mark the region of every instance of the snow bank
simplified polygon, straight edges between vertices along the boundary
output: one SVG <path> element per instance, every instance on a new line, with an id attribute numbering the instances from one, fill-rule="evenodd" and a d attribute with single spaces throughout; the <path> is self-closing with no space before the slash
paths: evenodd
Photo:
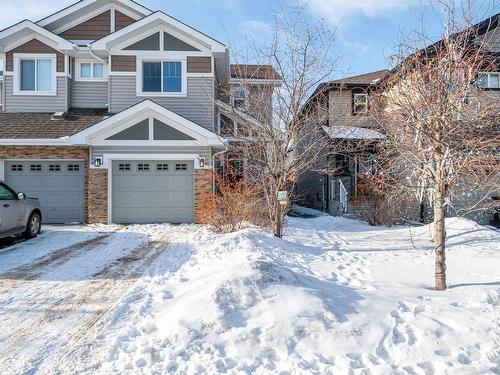
<path id="1" fill-rule="evenodd" d="M 247 229 L 234 234 L 217 235 L 202 227 L 183 226 L 173 233 L 171 250 L 158 263 L 137 288 L 142 288 L 144 297 L 135 303 L 128 298 L 122 301 L 123 318 L 114 323 L 119 329 L 109 339 L 108 351 L 101 369 L 105 372 L 158 373 L 244 373 L 261 374 L 342 373 L 419 374 L 500 372 L 500 308 L 499 233 L 459 219 L 449 220 L 449 280 L 453 288 L 444 293 L 431 291 L 433 260 L 430 227 L 408 228 L 374 228 L 360 222 L 326 216 L 311 219 L 290 218 L 286 237 L 283 241 L 257 229 Z"/>

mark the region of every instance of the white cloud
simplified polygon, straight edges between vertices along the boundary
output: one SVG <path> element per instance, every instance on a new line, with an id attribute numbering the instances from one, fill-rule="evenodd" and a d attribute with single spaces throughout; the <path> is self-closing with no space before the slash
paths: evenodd
<path id="1" fill-rule="evenodd" d="M 371 18 L 382 16 L 392 12 L 404 10 L 410 6 L 413 5 L 419 4 L 419 0 L 307 0 L 306 2 L 311 12 L 333 22 L 337 23 L 343 20 L 360 14 Z"/>
<path id="2" fill-rule="evenodd" d="M 74 0 L 61 0 L 57 1 L 51 0 L 2 0 L 0 3 L 0 29 L 3 29 L 12 25 L 24 19 L 29 19 L 35 22 L 42 18 L 51 14 L 75 2 Z"/>

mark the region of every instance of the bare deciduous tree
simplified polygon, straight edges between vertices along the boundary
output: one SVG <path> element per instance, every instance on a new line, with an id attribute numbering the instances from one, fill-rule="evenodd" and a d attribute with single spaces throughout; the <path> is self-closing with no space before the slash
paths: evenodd
<path id="1" fill-rule="evenodd" d="M 237 90 L 247 93 L 247 102 L 243 107 L 218 100 L 219 110 L 236 125 L 235 139 L 230 144 L 228 153 L 242 157 L 244 161 L 245 178 L 254 186 L 259 187 L 264 200 L 268 216 L 272 223 L 274 236 L 282 237 L 285 216 L 293 197 L 296 178 L 304 171 L 314 169 L 324 148 L 325 137 L 321 132 L 321 124 L 328 118 L 325 102 L 320 100 L 312 101 L 315 107 L 303 112 L 303 107 L 319 84 L 331 76 L 336 66 L 335 57 L 333 53 L 334 32 L 325 28 L 322 24 L 313 25 L 309 24 L 304 13 L 304 7 L 300 5 L 292 6 L 285 5 L 275 14 L 275 23 L 269 45 L 262 47 L 253 46 L 251 50 L 252 58 L 245 58 L 245 64 L 254 61 L 260 64 L 250 75 L 248 65 L 236 70 L 236 75 L 240 77 L 238 86 L 230 88 L 227 98 Z M 288 199 L 285 205 L 277 200 L 279 191 L 288 191 Z M 280 81 L 280 85 L 255 85 L 255 77 L 262 82 L 268 80 L 272 82 Z"/>
<path id="2" fill-rule="evenodd" d="M 385 172 L 402 186 L 416 193 L 428 192 L 433 208 L 435 255 L 435 290 L 446 290 L 446 239 L 445 222 L 446 212 L 459 200 L 463 204 L 464 189 L 475 190 L 474 205 L 485 201 L 497 189 L 500 180 L 499 155 L 500 144 L 499 131 L 499 99 L 495 92 L 481 90 L 481 72 L 498 71 L 498 59 L 489 51 L 487 39 L 478 37 L 478 28 L 470 26 L 470 10 L 474 8 L 470 2 L 466 12 L 456 9 L 453 1 L 441 1 L 448 15 L 441 41 L 423 49 L 416 48 L 419 41 L 428 40 L 423 33 L 419 35 L 421 39 L 402 42 L 399 47 L 397 70 L 384 82 L 380 99 L 382 104 L 378 119 L 388 138 L 382 164 Z"/>

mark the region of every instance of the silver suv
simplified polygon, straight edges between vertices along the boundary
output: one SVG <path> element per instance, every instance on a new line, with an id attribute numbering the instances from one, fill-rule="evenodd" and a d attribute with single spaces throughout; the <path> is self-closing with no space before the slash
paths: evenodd
<path id="1" fill-rule="evenodd" d="M 26 239 L 34 238 L 40 233 L 42 217 L 40 203 L 38 199 L 30 198 L 26 198 L 25 193 L 17 193 L 0 180 L 0 239 L 3 238 L 22 234 Z"/>

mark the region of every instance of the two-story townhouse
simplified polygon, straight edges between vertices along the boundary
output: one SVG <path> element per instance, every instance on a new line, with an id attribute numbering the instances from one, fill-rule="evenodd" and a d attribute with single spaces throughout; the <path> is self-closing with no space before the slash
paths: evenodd
<path id="1" fill-rule="evenodd" d="M 326 149 L 322 155 L 325 160 L 319 160 L 317 170 L 311 170 L 298 177 L 296 190 L 298 200 L 301 204 L 336 215 L 341 215 L 348 211 L 347 196 L 356 194 L 358 176 L 371 167 L 369 157 L 374 150 L 376 143 L 384 137 L 377 129 L 369 115 L 370 107 L 370 97 L 373 87 L 388 74 L 388 70 L 382 70 L 326 82 L 319 85 L 304 108 L 310 107 L 317 111 L 324 111 L 327 115 L 316 115 L 311 118 L 325 118 L 325 122 L 321 124 L 327 142 L 320 145 Z M 318 126 L 316 123 L 310 126 Z"/>
<path id="2" fill-rule="evenodd" d="M 41 199 L 45 223 L 68 223 L 73 222 L 106 223 L 197 222 L 196 207 L 203 194 L 212 189 L 212 156 L 225 150 L 225 139 L 218 135 L 217 87 L 230 85 L 231 71 L 228 48 L 222 43 L 160 11 L 153 11 L 132 0 L 82 0 L 36 22 L 26 20 L 0 31 L 0 49 L 4 62 L 0 123 L 0 180 L 4 180 L 15 189 Z"/>
<path id="3" fill-rule="evenodd" d="M 325 211 L 335 215 L 342 215 L 351 211 L 358 191 L 358 179 L 365 173 L 370 173 L 371 169 L 370 154 L 376 152 L 384 135 L 376 129 L 373 119 L 369 117 L 370 107 L 370 94 L 383 95 L 382 89 L 384 80 L 389 76 L 389 71 L 378 71 L 358 76 L 342 79 L 321 84 L 312 96 L 310 101 L 321 102 L 313 108 L 321 108 L 328 112 L 328 121 L 324 124 L 310 124 L 314 126 L 323 126 L 326 137 L 331 141 L 331 152 L 325 152 L 325 158 L 331 159 L 318 162 L 322 166 L 326 165 L 326 172 L 310 171 L 299 177 L 297 186 L 298 202 L 309 207 Z M 473 26 L 476 37 L 471 43 L 485 43 L 493 59 L 500 59 L 500 13 L 495 15 Z M 494 71 L 484 71 L 479 74 L 477 82 L 482 90 L 480 94 L 487 100 L 498 98 L 498 107 L 500 111 L 500 63 L 497 63 Z M 479 212 L 470 217 L 482 223 L 500 223 L 500 215 L 489 212 Z M 422 206 L 415 207 L 416 219 L 422 218 Z M 470 198 L 474 199 L 474 195 L 465 197 L 464 201 Z M 456 207 L 460 207 L 461 201 L 456 201 Z M 439 42 L 427 48 L 435 48 Z M 336 147 L 340 142 L 344 143 L 341 147 Z M 303 110 L 309 109 L 307 103 Z M 499 196 L 493 196 L 494 200 Z"/>

